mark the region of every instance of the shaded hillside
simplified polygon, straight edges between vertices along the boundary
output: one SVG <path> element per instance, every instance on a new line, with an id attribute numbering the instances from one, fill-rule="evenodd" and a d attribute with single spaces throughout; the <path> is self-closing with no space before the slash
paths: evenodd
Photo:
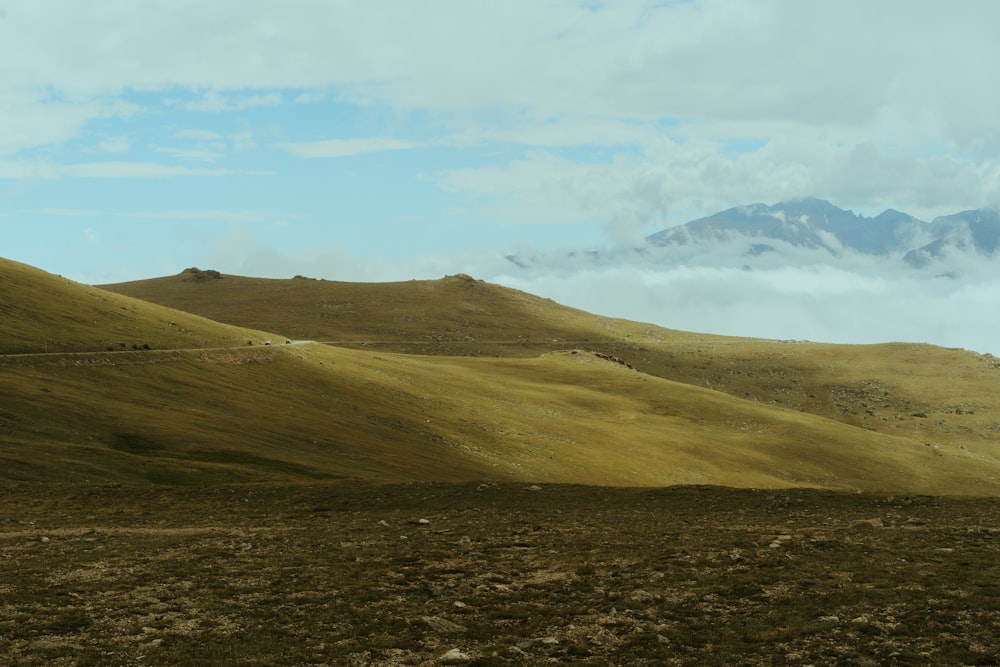
<path id="1" fill-rule="evenodd" d="M 241 327 L 225 326 L 185 312 L 180 312 L 77 283 L 10 260 L 0 259 L 0 316 L 3 322 L 3 335 L 0 339 L 0 354 L 94 351 L 232 346 L 254 340 L 261 342 L 268 335 Z"/>

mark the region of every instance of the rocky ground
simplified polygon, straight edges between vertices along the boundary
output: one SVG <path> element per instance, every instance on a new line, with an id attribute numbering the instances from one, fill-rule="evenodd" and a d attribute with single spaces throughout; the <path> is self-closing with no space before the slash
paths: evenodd
<path id="1" fill-rule="evenodd" d="M 703 487 L 654 490 L 508 484 L 384 486 L 344 482 L 304 487 L 161 488 L 21 485 L 0 487 L 0 663 L 15 665 L 538 665 L 996 665 L 1000 660 L 1000 500 L 878 496 L 807 491 L 742 491 Z"/>

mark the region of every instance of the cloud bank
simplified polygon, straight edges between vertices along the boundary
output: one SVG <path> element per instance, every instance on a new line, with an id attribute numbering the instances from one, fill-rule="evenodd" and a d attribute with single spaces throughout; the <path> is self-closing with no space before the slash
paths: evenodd
<path id="1" fill-rule="evenodd" d="M 691 332 L 849 344 L 896 342 L 927 343 L 1000 355 L 1000 309 L 1000 280 L 993 261 L 960 253 L 919 271 L 894 261 L 874 260 L 871 256 L 846 253 L 834 262 L 824 251 L 797 250 L 797 255 L 748 267 L 738 244 L 719 246 L 714 254 L 686 263 L 671 263 L 660 257 L 618 255 L 602 262 L 590 256 L 548 253 L 534 267 L 520 268 L 493 251 L 472 251 L 459 255 L 423 256 L 400 262 L 381 258 L 360 258 L 329 248 L 314 248 L 289 254 L 278 253 L 250 235 L 219 238 L 210 255 L 211 266 L 230 273 L 288 278 L 298 274 L 335 280 L 380 281 L 438 278 L 458 271 L 601 315 L 624 318 Z"/>

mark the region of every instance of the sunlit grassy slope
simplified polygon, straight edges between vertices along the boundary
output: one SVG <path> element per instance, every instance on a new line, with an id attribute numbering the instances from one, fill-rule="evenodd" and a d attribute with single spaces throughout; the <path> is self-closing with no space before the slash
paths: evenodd
<path id="1" fill-rule="evenodd" d="M 310 328 L 309 290 L 329 287 L 318 281 L 190 280 L 175 276 L 176 294 L 189 290 L 204 304 L 241 302 L 250 327 L 281 331 L 290 337 L 356 341 L 353 348 L 318 344 L 247 347 L 244 338 L 258 333 L 219 327 L 217 336 L 185 349 L 68 353 L 104 331 L 102 323 L 125 304 L 152 314 L 144 339 L 184 317 L 31 270 L 3 267 L 29 277 L 4 293 L 18 329 L 56 317 L 45 300 L 26 300 L 25 295 L 70 293 L 91 298 L 92 318 L 75 329 L 66 353 L 0 356 L 0 477 L 41 481 L 75 480 L 207 484 L 216 482 L 314 480 L 345 476 L 392 480 L 509 480 L 620 485 L 715 484 L 762 487 L 810 486 L 908 492 L 996 494 L 1000 464 L 995 441 L 984 421 L 993 418 L 997 371 L 984 358 L 928 347 L 853 350 L 846 356 L 836 348 L 699 336 L 593 316 L 524 294 L 464 278 L 380 286 L 342 286 L 364 302 L 367 320 L 339 317 L 339 330 Z M 465 351 L 467 356 L 401 354 L 361 342 L 403 340 L 421 332 L 442 337 L 433 343 Z M 630 356 L 633 368 L 582 348 L 602 346 Z M 852 367 L 849 354 L 871 363 L 869 368 Z M 910 363 L 898 369 L 888 360 L 894 357 Z M 421 309 L 420 294 L 436 305 Z M 448 331 L 459 323 L 464 339 Z M 490 343 L 489 352 L 468 349 Z"/>
<path id="2" fill-rule="evenodd" d="M 121 350 L 151 347 L 156 349 L 230 346 L 254 340 L 263 342 L 261 332 L 223 325 L 189 313 L 175 311 L 128 297 L 76 283 L 20 263 L 0 259 L 0 320 L 2 327 L 0 354 Z"/>
<path id="3" fill-rule="evenodd" d="M 861 429 L 909 438 L 943 455 L 974 451 L 990 458 L 1000 455 L 1000 360 L 990 356 L 920 344 L 843 345 L 736 338 L 690 333 L 586 313 L 529 294 L 457 275 L 438 280 L 391 283 L 351 283 L 305 279 L 273 280 L 231 276 L 201 282 L 188 272 L 175 276 L 108 286 L 116 291 L 227 322 L 269 330 L 279 329 L 297 337 L 367 349 L 439 355 L 493 356 L 533 358 L 552 351 L 586 349 L 618 358 L 647 375 L 721 392 L 739 398 L 832 419 Z"/>

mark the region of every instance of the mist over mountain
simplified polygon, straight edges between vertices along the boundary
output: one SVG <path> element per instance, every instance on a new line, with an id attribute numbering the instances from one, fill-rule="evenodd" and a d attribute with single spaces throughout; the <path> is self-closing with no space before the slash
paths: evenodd
<path id="1" fill-rule="evenodd" d="M 996 353 L 995 332 L 1000 323 L 995 306 L 1000 295 L 996 258 L 1000 249 L 1000 212 L 991 208 L 969 210 L 926 221 L 892 208 L 870 218 L 817 198 L 801 198 L 770 205 L 758 204 L 736 207 L 648 235 L 645 245 L 558 253 L 527 253 L 508 257 L 508 268 L 490 278 L 504 284 L 543 295 L 579 308 L 693 330 L 727 334 L 851 343 L 898 341 L 924 342 Z"/>
<path id="2" fill-rule="evenodd" d="M 1000 212 L 994 208 L 970 210 L 925 221 L 891 208 L 871 218 L 841 208 L 823 199 L 806 197 L 769 205 L 758 203 L 736 207 L 650 234 L 644 246 L 600 251 L 572 251 L 562 260 L 599 265 L 627 259 L 674 263 L 681 261 L 704 265 L 732 265 L 733 257 L 742 257 L 741 269 L 775 265 L 775 254 L 781 263 L 807 264 L 835 260 L 850 260 L 853 254 L 923 269 L 954 254 L 969 254 L 982 258 L 992 258 L 1000 247 Z M 554 257 L 510 255 L 507 260 L 522 268 L 554 263 Z"/>
<path id="3" fill-rule="evenodd" d="M 826 200 L 806 197 L 770 206 L 763 204 L 736 207 L 650 235 L 647 240 L 652 246 L 690 245 L 734 239 L 742 237 L 752 243 L 748 252 L 753 255 L 769 251 L 773 242 L 782 242 L 798 247 L 826 250 L 836 257 L 848 249 L 868 254 L 888 254 L 912 248 L 924 235 L 925 223 L 905 213 L 889 209 L 874 218 L 867 218 L 837 207 Z"/>
<path id="4" fill-rule="evenodd" d="M 1000 211 L 993 209 L 975 209 L 937 218 L 926 227 L 935 240 L 920 247 L 907 252 L 903 259 L 909 264 L 919 268 L 933 264 L 935 260 L 943 260 L 948 254 L 965 253 L 991 257 L 995 256 L 1000 245 Z"/>

